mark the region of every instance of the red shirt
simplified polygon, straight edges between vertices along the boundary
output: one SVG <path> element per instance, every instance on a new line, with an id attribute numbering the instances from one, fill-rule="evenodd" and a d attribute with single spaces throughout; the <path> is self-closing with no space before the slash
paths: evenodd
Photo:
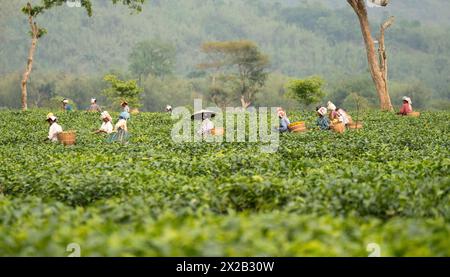
<path id="1" fill-rule="evenodd" d="M 402 106 L 401 110 L 400 108 L 400 114 L 406 115 L 407 114 L 413 112 L 411 105 L 409 103 L 405 103 Z"/>

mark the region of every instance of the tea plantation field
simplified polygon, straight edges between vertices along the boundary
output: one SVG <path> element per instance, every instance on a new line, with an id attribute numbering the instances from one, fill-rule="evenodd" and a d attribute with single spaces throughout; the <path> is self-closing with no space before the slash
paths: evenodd
<path id="1" fill-rule="evenodd" d="M 98 115 L 81 112 L 57 114 L 64 129 L 78 130 L 78 144 L 72 147 L 43 143 L 49 129 L 45 120 L 47 110 L 24 112 L 0 111 L 0 256 L 67 256 L 66 246 L 71 243 L 80 244 L 81 256 L 368 256 L 367 244 L 378 243 L 382 256 L 450 256 L 450 112 L 425 113 L 419 118 L 398 117 L 393 114 L 373 112 L 364 115 L 365 129 L 339 135 L 329 132 L 312 131 L 302 134 L 287 134 L 282 136 L 279 151 L 271 154 L 261 153 L 259 143 L 174 143 L 170 135 L 173 123 L 169 115 L 144 113 L 132 117 L 129 127 L 132 137 L 129 145 L 107 144 L 104 137 L 92 135 L 92 130 L 100 126 Z M 307 120 L 307 125 L 314 126 L 314 114 L 291 114 L 291 120 Z"/>

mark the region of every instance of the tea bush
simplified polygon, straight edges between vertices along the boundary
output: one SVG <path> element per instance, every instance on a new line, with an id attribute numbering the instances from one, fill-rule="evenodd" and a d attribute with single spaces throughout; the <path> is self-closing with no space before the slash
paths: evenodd
<path id="1" fill-rule="evenodd" d="M 425 113 L 419 118 L 398 117 L 392 114 L 374 112 L 363 115 L 365 129 L 340 135 L 314 130 L 306 133 L 281 135 L 279 151 L 271 154 L 260 152 L 261 143 L 174 143 L 170 136 L 173 123 L 169 115 L 144 113 L 132 117 L 129 126 L 132 136 L 129 145 L 108 144 L 103 136 L 91 134 L 100 124 L 98 115 L 81 112 L 56 114 L 65 130 L 77 130 L 77 145 L 70 147 L 44 143 L 48 128 L 44 121 L 47 111 L 37 110 L 28 112 L 0 111 L 0 255 L 64 256 L 67 243 L 76 242 L 81 245 L 82 255 L 99 256 L 244 255 L 309 256 L 367 256 L 366 243 L 375 242 L 381 245 L 383 255 L 402 256 L 450 256 L 450 196 L 449 157 L 450 112 Z M 313 130 L 315 118 L 313 114 L 292 113 L 291 120 L 305 120 Z"/>

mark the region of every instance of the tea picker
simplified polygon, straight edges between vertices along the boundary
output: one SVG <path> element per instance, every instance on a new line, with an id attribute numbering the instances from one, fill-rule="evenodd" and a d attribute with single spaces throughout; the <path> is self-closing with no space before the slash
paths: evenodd
<path id="1" fill-rule="evenodd" d="M 89 108 L 88 109 L 89 112 L 102 112 L 101 107 L 97 104 L 97 100 L 94 98 L 91 99 L 91 104 Z"/>
<path id="2" fill-rule="evenodd" d="M 123 110 L 123 112 L 125 112 L 130 113 L 130 109 L 129 105 L 127 101 L 122 101 L 121 106 Z"/>
<path id="3" fill-rule="evenodd" d="M 45 141 L 58 142 L 58 134 L 62 133 L 63 131 L 62 127 L 57 123 L 57 118 L 53 113 L 49 113 L 46 120 L 49 124 L 50 126 L 48 136 Z"/>
<path id="4" fill-rule="evenodd" d="M 110 137 L 108 138 L 108 142 L 119 142 L 124 144 L 128 143 L 129 138 L 130 136 L 128 132 L 127 122 L 130 118 L 130 114 L 127 112 L 122 112 L 119 117 L 119 119 L 115 126 L 114 130 Z"/>
<path id="5" fill-rule="evenodd" d="M 94 133 L 98 134 L 102 133 L 111 134 L 113 131 L 112 118 L 108 112 L 106 111 L 105 111 L 101 113 L 101 116 L 102 123 L 101 128 Z"/>
<path id="6" fill-rule="evenodd" d="M 282 108 L 278 108 L 277 111 L 277 112 L 280 122 L 279 126 L 276 130 L 281 133 L 289 132 L 289 126 L 291 123 L 285 112 Z"/>
<path id="7" fill-rule="evenodd" d="M 212 133 L 214 129 L 214 124 L 211 120 L 211 118 L 215 117 L 216 113 L 212 111 L 206 110 L 200 110 L 192 115 L 191 118 L 193 120 L 202 120 L 202 123 L 200 129 L 196 132 L 200 135 L 207 134 L 212 134 Z"/>
<path id="8" fill-rule="evenodd" d="M 348 114 L 344 109 L 336 107 L 337 106 L 330 101 L 327 104 L 327 109 L 329 110 L 330 114 L 330 121 L 337 120 L 342 123 L 346 126 L 348 126 L 352 121 L 351 117 Z"/>
<path id="9" fill-rule="evenodd" d="M 69 111 L 69 112 L 73 111 L 73 107 L 69 104 L 69 100 L 68 99 L 64 99 L 62 100 L 63 110 L 65 111 Z"/>
<path id="10" fill-rule="evenodd" d="M 329 130 L 330 128 L 330 122 L 327 116 L 326 117 L 328 109 L 324 107 L 319 107 L 316 109 L 318 117 L 316 125 L 321 129 L 319 130 Z"/>
<path id="11" fill-rule="evenodd" d="M 414 117 L 419 117 L 420 115 L 420 113 L 418 112 L 414 112 L 412 106 L 412 101 L 410 97 L 405 96 L 402 98 L 403 102 L 402 106 L 398 115 Z"/>

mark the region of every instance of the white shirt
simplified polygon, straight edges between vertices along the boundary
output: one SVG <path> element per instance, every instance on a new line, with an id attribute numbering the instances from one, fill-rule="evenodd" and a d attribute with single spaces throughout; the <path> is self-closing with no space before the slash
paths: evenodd
<path id="1" fill-rule="evenodd" d="M 116 123 L 115 128 L 115 129 L 117 132 L 119 128 L 123 129 L 124 131 L 128 131 L 127 128 L 127 121 L 125 119 L 121 119 Z"/>
<path id="2" fill-rule="evenodd" d="M 339 117 L 339 121 L 345 124 L 346 125 L 350 123 L 349 120 L 348 115 L 344 110 L 340 109 L 338 111 Z"/>
<path id="3" fill-rule="evenodd" d="M 199 129 L 199 134 L 207 134 L 211 133 L 211 132 L 214 128 L 214 123 L 208 118 L 206 118 L 202 123 L 200 131 Z"/>
<path id="4" fill-rule="evenodd" d="M 101 126 L 100 130 L 108 134 L 112 133 L 113 131 L 113 126 L 111 122 L 109 121 L 107 122 L 103 122 Z"/>
<path id="5" fill-rule="evenodd" d="M 58 136 L 58 134 L 63 132 L 63 130 L 61 126 L 55 122 L 55 123 L 52 124 L 49 129 L 48 139 L 52 141 L 53 142 L 57 142 L 58 140 L 57 134 Z"/>

